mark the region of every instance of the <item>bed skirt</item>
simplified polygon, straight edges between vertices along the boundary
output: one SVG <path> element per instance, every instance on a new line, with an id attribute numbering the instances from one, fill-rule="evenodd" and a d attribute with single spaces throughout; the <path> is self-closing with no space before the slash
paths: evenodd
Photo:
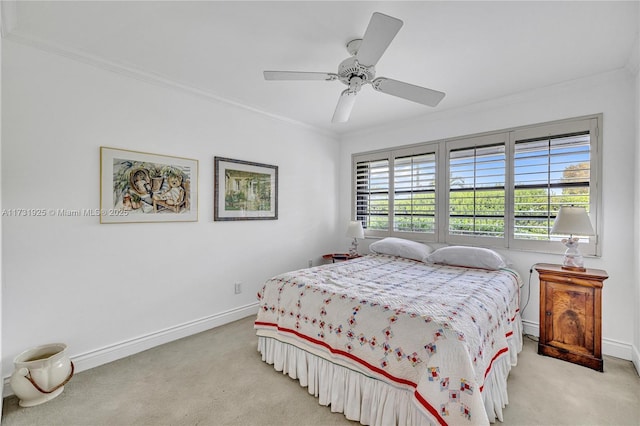
<path id="1" fill-rule="evenodd" d="M 414 404 L 411 390 L 397 387 L 369 376 L 364 373 L 348 367 L 334 363 L 310 352 L 274 338 L 258 335 L 258 350 L 262 355 L 262 360 L 274 366 L 274 369 L 288 375 L 299 382 L 301 386 L 308 388 L 308 392 L 318 398 L 319 404 L 330 407 L 332 412 L 343 413 L 347 419 L 357 421 L 365 425 L 413 425 L 417 426 L 437 424 Z M 489 421 L 502 420 L 502 409 L 508 404 L 507 387 L 507 379 L 510 369 L 517 363 L 517 355 L 522 349 L 521 321 L 519 315 L 513 323 L 513 334 L 508 338 L 509 350 L 507 355 L 496 359 L 486 379 L 482 390 L 485 407 Z"/>

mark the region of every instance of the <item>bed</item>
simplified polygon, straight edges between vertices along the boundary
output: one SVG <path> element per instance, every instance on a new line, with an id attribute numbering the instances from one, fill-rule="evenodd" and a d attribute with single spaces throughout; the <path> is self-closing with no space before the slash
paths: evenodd
<path id="1" fill-rule="evenodd" d="M 333 411 L 343 413 L 348 419 L 371 425 L 484 424 L 502 419 L 502 410 L 508 402 L 506 381 L 511 367 L 515 365 L 522 345 L 519 297 L 520 278 L 516 272 L 504 267 L 490 269 L 443 264 L 380 253 L 374 253 L 356 259 L 284 273 L 267 281 L 258 294 L 259 308 L 255 325 L 262 360 L 298 381 Z"/>

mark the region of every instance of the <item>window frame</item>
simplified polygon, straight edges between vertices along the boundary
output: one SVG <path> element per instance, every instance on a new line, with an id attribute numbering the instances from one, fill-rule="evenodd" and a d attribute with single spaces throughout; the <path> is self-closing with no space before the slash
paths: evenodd
<path id="1" fill-rule="evenodd" d="M 472 135 L 463 136 L 367 152 L 352 154 L 352 184 L 351 217 L 356 218 L 356 167 L 358 162 L 384 159 L 389 161 L 389 221 L 387 231 L 365 229 L 365 238 L 399 237 L 418 241 L 481 246 L 550 253 L 563 253 L 565 248 L 558 240 L 528 240 L 515 238 L 514 196 L 515 192 L 515 142 L 528 139 L 549 137 L 589 130 L 590 140 L 590 151 L 589 204 L 590 216 L 596 235 L 580 245 L 582 253 L 587 256 L 601 256 L 602 222 L 602 157 L 602 113 L 586 116 L 529 125 Z M 467 236 L 449 234 L 449 153 L 454 149 L 494 144 L 505 142 L 505 237 Z M 394 211 L 394 158 L 425 154 L 434 153 L 436 160 L 436 169 L 434 233 L 394 231 L 393 217 Z"/>
<path id="2" fill-rule="evenodd" d="M 458 244 L 477 245 L 501 247 L 507 247 L 506 240 L 504 237 L 470 236 L 457 235 L 449 233 L 450 207 L 450 198 L 448 195 L 450 192 L 450 166 L 449 155 L 451 151 L 470 148 L 477 148 L 487 146 L 504 144 L 505 148 L 505 205 L 504 209 L 505 215 L 505 224 L 504 235 L 506 236 L 508 232 L 508 226 L 509 184 L 510 186 L 508 172 L 510 160 L 507 146 L 508 137 L 507 133 L 496 133 L 480 136 L 453 139 L 445 142 L 445 149 L 446 157 L 444 162 L 446 182 L 443 183 L 446 185 L 445 191 L 442 192 L 445 196 L 444 208 L 444 225 L 441 230 L 440 241 L 450 244 Z"/>
<path id="3" fill-rule="evenodd" d="M 601 171 L 600 145 L 601 138 L 599 132 L 600 128 L 601 116 L 589 118 L 569 120 L 514 130 L 510 133 L 511 158 L 515 158 L 515 145 L 519 141 L 535 138 L 549 137 L 585 131 L 589 131 L 590 139 L 590 149 L 589 206 L 590 218 L 596 235 L 590 238 L 589 242 L 580 242 L 580 249 L 583 255 L 592 256 L 601 256 L 601 245 L 599 241 L 602 229 L 600 225 L 602 205 L 601 200 L 601 185 L 600 181 Z M 550 249 L 549 243 L 560 248 L 552 252 L 556 253 L 564 253 L 564 246 L 558 241 L 551 240 L 541 241 L 515 239 L 515 233 L 513 203 L 511 203 L 509 217 L 510 222 L 509 229 L 509 247 L 514 249 L 544 252 Z M 510 171 L 511 178 L 515 176 L 515 162 L 513 162 Z M 512 182 L 510 189 L 513 194 L 515 188 Z"/>
<path id="4" fill-rule="evenodd" d="M 389 236 L 423 241 L 436 242 L 437 240 L 439 225 L 438 221 L 439 173 L 439 147 L 437 142 L 432 142 L 413 146 L 399 147 L 393 150 L 375 151 L 359 154 L 352 154 L 352 216 L 357 221 L 357 164 L 363 162 L 369 162 L 387 160 L 389 165 L 388 210 L 388 230 L 379 230 L 364 228 L 366 237 L 381 238 Z M 436 202 L 434 217 L 434 233 L 408 231 L 394 231 L 394 203 L 395 185 L 393 172 L 395 169 L 395 159 L 413 156 L 425 155 L 426 154 L 435 154 L 436 172 L 435 198 Z"/>
<path id="5" fill-rule="evenodd" d="M 358 190 L 357 186 L 358 182 L 358 172 L 357 168 L 359 163 L 381 161 L 387 160 L 389 165 L 389 171 L 392 167 L 391 160 L 391 152 L 387 151 L 376 151 L 352 156 L 352 216 L 353 220 L 358 220 Z M 369 229 L 364 223 L 363 226 L 366 237 L 382 238 L 388 236 L 391 229 L 390 221 L 386 230 Z M 391 194 L 391 184 L 390 182 L 387 194 Z M 389 215 L 391 212 L 389 209 Z"/>

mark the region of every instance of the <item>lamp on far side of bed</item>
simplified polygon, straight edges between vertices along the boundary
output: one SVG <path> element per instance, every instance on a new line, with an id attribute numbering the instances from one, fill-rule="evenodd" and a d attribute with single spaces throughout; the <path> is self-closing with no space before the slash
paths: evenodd
<path id="1" fill-rule="evenodd" d="M 586 271 L 583 265 L 583 257 L 578 248 L 579 237 L 575 237 L 572 235 L 589 236 L 595 235 L 589 216 L 584 207 L 570 206 L 561 206 L 552 227 L 551 234 L 569 235 L 569 238 L 563 238 L 562 241 L 567 248 L 564 256 L 562 268 L 575 271 Z"/>
<path id="2" fill-rule="evenodd" d="M 353 240 L 349 253 L 352 257 L 358 255 L 357 247 L 358 245 L 358 238 L 364 238 L 364 232 L 362 224 L 360 221 L 350 221 L 347 229 L 346 236 L 354 239 Z"/>

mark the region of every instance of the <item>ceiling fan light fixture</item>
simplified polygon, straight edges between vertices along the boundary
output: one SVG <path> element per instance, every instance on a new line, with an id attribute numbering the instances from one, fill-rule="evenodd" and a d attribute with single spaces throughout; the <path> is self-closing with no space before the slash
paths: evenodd
<path id="1" fill-rule="evenodd" d="M 356 94 L 360 89 L 362 85 L 365 81 L 363 81 L 363 79 L 358 76 L 353 76 L 349 81 L 349 89 L 346 89 L 351 93 Z"/>

